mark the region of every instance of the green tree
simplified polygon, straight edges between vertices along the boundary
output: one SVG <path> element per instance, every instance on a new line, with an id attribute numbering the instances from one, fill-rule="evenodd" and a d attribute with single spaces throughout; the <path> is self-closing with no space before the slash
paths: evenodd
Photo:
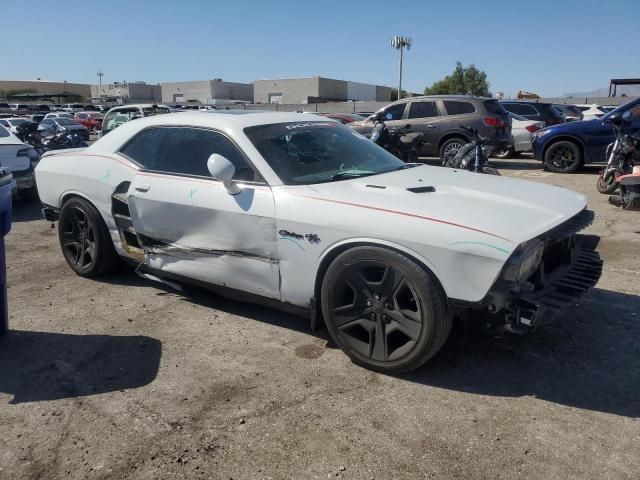
<path id="1" fill-rule="evenodd" d="M 436 82 L 429 87 L 425 88 L 424 95 L 453 94 L 464 94 L 482 96 L 491 96 L 489 89 L 490 84 L 487 80 L 487 76 L 486 72 L 479 70 L 473 63 L 465 68 L 462 66 L 461 62 L 457 62 L 454 70 L 451 74 Z"/>

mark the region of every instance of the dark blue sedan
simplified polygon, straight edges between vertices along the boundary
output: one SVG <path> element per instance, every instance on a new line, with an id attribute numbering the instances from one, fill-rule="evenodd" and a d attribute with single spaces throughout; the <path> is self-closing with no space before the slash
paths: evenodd
<path id="1" fill-rule="evenodd" d="M 606 162 L 605 153 L 607 145 L 614 141 L 614 134 L 611 126 L 605 122 L 614 112 L 623 112 L 632 109 L 631 125 L 626 129 L 633 131 L 640 128 L 640 98 L 627 103 L 619 107 L 600 118 L 591 120 L 565 123 L 550 126 L 537 131 L 532 135 L 532 149 L 535 158 L 544 162 L 545 168 L 551 171 L 559 173 L 567 173 L 574 172 L 584 164 Z"/>

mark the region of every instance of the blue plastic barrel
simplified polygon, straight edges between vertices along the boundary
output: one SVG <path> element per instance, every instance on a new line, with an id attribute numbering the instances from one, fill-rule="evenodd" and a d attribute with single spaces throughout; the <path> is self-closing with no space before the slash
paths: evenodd
<path id="1" fill-rule="evenodd" d="M 5 335 L 8 330 L 8 313 L 6 269 L 5 248 L 4 238 L 11 229 L 12 217 L 12 191 L 15 187 L 15 183 L 10 172 L 6 169 L 0 167 L 0 335 Z"/>

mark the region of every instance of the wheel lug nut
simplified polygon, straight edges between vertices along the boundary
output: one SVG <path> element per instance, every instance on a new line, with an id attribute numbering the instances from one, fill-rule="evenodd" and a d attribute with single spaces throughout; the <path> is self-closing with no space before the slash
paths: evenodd
<path id="1" fill-rule="evenodd" d="M 376 320 L 376 314 L 374 313 L 371 314 L 371 319 L 374 320 Z"/>
<path id="2" fill-rule="evenodd" d="M 380 296 L 376 294 L 374 296 L 375 300 L 379 300 L 380 298 Z"/>
<path id="3" fill-rule="evenodd" d="M 366 305 L 367 307 L 371 307 L 372 306 L 372 302 L 369 300 L 367 300 Z"/>

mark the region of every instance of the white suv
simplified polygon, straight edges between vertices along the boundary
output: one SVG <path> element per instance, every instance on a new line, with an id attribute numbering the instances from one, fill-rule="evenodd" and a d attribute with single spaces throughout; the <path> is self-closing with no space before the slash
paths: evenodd
<path id="1" fill-rule="evenodd" d="M 163 105 L 149 104 L 132 104 L 130 105 L 125 105 L 112 108 L 105 114 L 102 125 L 101 135 L 105 135 L 119 126 L 131 120 L 144 117 L 160 114 L 170 113 L 169 107 Z"/>

